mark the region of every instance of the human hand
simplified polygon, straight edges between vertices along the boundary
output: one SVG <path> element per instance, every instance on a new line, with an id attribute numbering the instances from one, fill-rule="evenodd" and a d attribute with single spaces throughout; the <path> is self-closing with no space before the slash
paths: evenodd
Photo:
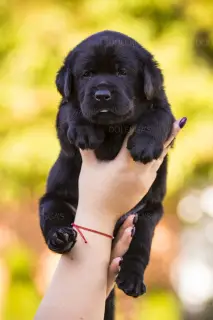
<path id="1" fill-rule="evenodd" d="M 119 217 L 133 208 L 146 194 L 156 178 L 157 172 L 167 153 L 171 143 L 179 131 L 184 118 L 179 121 L 174 121 L 173 131 L 171 136 L 165 144 L 164 150 L 159 159 L 150 162 L 146 164 L 135 162 L 126 147 L 128 139 L 131 133 L 128 134 L 119 153 L 113 161 L 99 161 L 96 157 L 94 152 L 90 150 L 80 150 L 83 162 L 79 179 L 79 203 L 78 207 L 84 210 L 93 209 L 97 212 L 109 215 L 116 221 Z"/>

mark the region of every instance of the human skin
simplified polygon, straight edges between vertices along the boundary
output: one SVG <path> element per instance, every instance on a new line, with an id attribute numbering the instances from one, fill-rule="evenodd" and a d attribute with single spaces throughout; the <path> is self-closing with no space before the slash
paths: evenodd
<path id="1" fill-rule="evenodd" d="M 128 248 L 131 241 L 131 233 L 133 226 L 133 220 L 129 218 L 120 230 L 113 249 L 111 247 L 112 244 L 109 238 L 88 231 L 84 231 L 84 235 L 89 243 L 85 244 L 82 238 L 78 235 L 77 242 L 70 252 L 62 255 L 54 275 L 50 286 L 42 301 L 35 317 L 36 320 L 47 319 L 99 320 L 103 318 L 104 314 L 105 300 L 110 291 L 113 286 L 116 274 L 119 270 L 119 261 Z M 114 160 L 109 162 L 101 162 L 97 160 L 93 151 L 89 150 L 80 152 L 83 160 L 81 172 L 79 179 L 79 203 L 75 220 L 75 224 L 103 232 L 112 236 L 115 224 L 119 217 L 136 205 L 148 191 L 156 177 L 157 171 L 168 151 L 171 142 L 180 130 L 180 121 L 174 123 L 173 133 L 165 145 L 165 148 L 160 158 L 145 165 L 133 161 L 126 147 L 128 135 L 124 142 L 120 152 Z"/>

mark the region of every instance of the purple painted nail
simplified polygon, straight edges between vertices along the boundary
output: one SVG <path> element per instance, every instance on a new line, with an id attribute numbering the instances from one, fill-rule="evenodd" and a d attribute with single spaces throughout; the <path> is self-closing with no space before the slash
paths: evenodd
<path id="1" fill-rule="evenodd" d="M 188 118 L 184 117 L 179 121 L 179 127 L 182 129 L 185 125 L 187 121 L 187 119 Z"/>

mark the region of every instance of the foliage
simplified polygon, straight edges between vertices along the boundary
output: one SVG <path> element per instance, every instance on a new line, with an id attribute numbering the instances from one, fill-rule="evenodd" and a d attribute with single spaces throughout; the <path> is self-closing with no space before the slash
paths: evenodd
<path id="1" fill-rule="evenodd" d="M 6 261 L 8 268 L 10 271 L 10 284 L 9 289 L 7 293 L 7 299 L 6 304 L 4 310 L 4 320 L 11 320 L 20 319 L 24 320 L 33 319 L 39 302 L 40 301 L 40 297 L 35 288 L 32 278 L 32 255 L 24 247 L 18 246 L 14 247 L 7 251 L 6 257 Z"/>

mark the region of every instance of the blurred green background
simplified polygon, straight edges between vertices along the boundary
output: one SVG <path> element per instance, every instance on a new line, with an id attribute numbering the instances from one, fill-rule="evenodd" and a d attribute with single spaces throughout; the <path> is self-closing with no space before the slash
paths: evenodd
<path id="1" fill-rule="evenodd" d="M 146 273 L 147 295 L 135 300 L 117 291 L 117 320 L 138 319 L 155 320 L 160 318 L 164 320 L 213 320 L 213 158 L 213 0 L 80 0 L 42 1 L 0 0 L 0 183 L 0 320 L 19 320 L 32 319 L 58 260 L 58 256 L 49 252 L 43 242 L 38 225 L 37 200 L 44 190 L 47 173 L 57 156 L 59 149 L 54 126 L 57 109 L 60 98 L 54 85 L 55 75 L 68 51 L 87 36 L 95 32 L 106 29 L 123 32 L 136 39 L 156 56 L 164 72 L 167 93 L 174 113 L 176 117 L 188 116 L 188 124 L 179 135 L 175 148 L 171 152 L 170 159 L 167 198 L 165 202 L 165 217 L 157 229 L 153 244 L 151 263 Z"/>

